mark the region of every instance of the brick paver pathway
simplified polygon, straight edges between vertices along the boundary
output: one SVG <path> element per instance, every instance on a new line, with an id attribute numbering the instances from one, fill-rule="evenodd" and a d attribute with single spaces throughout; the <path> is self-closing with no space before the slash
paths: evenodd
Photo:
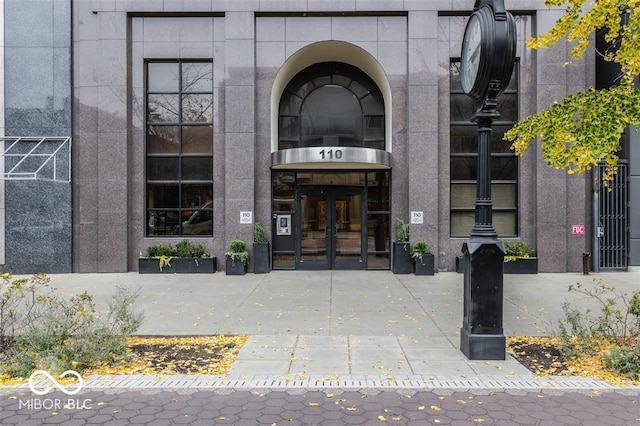
<path id="1" fill-rule="evenodd" d="M 39 397 L 25 389 L 0 389 L 0 424 L 27 426 L 49 424 L 76 426 L 92 424 L 105 426 L 150 425 L 156 426 L 180 424 L 201 425 L 231 424 L 236 425 L 380 425 L 389 424 L 420 425 L 611 425 L 640 425 L 640 393 L 636 390 L 617 390 L 613 391 L 591 390 L 572 391 L 562 390 L 524 391 L 512 389 L 456 391 L 444 389 L 436 389 L 432 391 L 363 389 L 359 390 L 311 390 L 307 389 L 259 390 L 134 390 L 82 391 L 79 395 L 67 396 L 58 391 Z"/>

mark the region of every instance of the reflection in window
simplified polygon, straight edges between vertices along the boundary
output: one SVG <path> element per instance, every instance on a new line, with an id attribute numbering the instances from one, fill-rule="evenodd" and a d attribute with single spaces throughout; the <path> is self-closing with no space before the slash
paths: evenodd
<path id="1" fill-rule="evenodd" d="M 147 62 L 146 155 L 146 190 L 147 196 L 146 235 L 151 236 L 176 235 L 213 235 L 213 70 L 211 62 Z"/>
<path id="2" fill-rule="evenodd" d="M 302 71 L 291 80 L 280 99 L 278 128 L 279 140 L 279 149 L 285 149 L 303 147 L 336 146 L 363 147 L 385 150 L 384 129 L 384 100 L 378 88 L 370 77 L 355 67 L 342 63 L 327 62 L 313 65 Z"/>
<path id="3" fill-rule="evenodd" d="M 450 231 L 451 237 L 468 237 L 475 223 L 475 205 L 477 182 L 477 151 L 478 145 L 476 124 L 470 121 L 478 106 L 462 91 L 459 72 L 460 62 L 451 62 L 450 69 Z M 518 67 L 515 67 L 510 83 L 498 101 L 499 120 L 494 122 L 491 137 L 491 188 L 493 207 L 493 226 L 500 237 L 516 237 L 518 233 L 518 202 L 517 198 L 518 180 L 518 161 L 508 143 L 502 140 L 502 135 L 517 121 L 518 99 L 517 85 Z"/>

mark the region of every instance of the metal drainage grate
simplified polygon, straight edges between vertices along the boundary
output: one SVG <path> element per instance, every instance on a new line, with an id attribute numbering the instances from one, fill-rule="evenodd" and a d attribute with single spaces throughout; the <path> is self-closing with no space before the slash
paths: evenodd
<path id="1" fill-rule="evenodd" d="M 602 381 L 588 378 L 570 377 L 518 378 L 490 377 L 473 379 L 449 377 L 426 377 L 420 376 L 397 379 L 386 377 L 347 378 L 335 379 L 313 378 L 301 379 L 261 378 L 257 379 L 229 378 L 221 376 L 199 376 L 195 375 L 173 376 L 156 376 L 152 375 L 138 376 L 90 376 L 85 380 L 84 387 L 91 389 L 112 389 L 116 388 L 133 389 L 296 389 L 338 389 L 420 389 L 424 390 L 439 389 L 555 389 L 563 390 L 590 389 L 640 389 L 640 386 L 614 386 Z M 27 387 L 26 383 L 17 387 Z"/>

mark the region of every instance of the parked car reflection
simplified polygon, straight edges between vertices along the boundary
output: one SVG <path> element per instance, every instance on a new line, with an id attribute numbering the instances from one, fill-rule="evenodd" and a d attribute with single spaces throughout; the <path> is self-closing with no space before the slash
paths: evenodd
<path id="1" fill-rule="evenodd" d="M 182 223 L 182 235 L 212 235 L 213 225 L 213 213 L 212 208 L 214 202 L 210 201 L 203 205 L 201 210 L 195 210 L 188 219 Z"/>

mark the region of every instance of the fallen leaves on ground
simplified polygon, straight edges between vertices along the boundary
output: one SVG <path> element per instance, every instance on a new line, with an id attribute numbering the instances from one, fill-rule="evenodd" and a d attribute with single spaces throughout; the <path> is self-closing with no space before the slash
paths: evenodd
<path id="1" fill-rule="evenodd" d="M 640 380 L 634 381 L 621 376 L 605 366 L 603 359 L 605 353 L 611 348 L 603 344 L 593 356 L 583 356 L 579 358 L 571 359 L 564 356 L 558 348 L 560 342 L 558 337 L 542 337 L 516 336 L 507 338 L 507 350 L 522 364 L 535 374 L 541 376 L 555 375 L 568 376 L 580 376 L 593 378 L 605 381 L 612 385 L 629 385 L 633 384 L 640 385 Z"/>
<path id="2" fill-rule="evenodd" d="M 97 374 L 105 375 L 110 374 L 161 374 L 165 375 L 176 374 L 219 375 L 227 374 L 239 351 L 247 339 L 247 335 L 212 335 L 214 336 L 172 337 L 142 337 L 138 336 L 127 339 L 127 346 L 130 353 L 128 362 L 115 366 L 103 365 L 83 372 L 84 375 Z"/>

